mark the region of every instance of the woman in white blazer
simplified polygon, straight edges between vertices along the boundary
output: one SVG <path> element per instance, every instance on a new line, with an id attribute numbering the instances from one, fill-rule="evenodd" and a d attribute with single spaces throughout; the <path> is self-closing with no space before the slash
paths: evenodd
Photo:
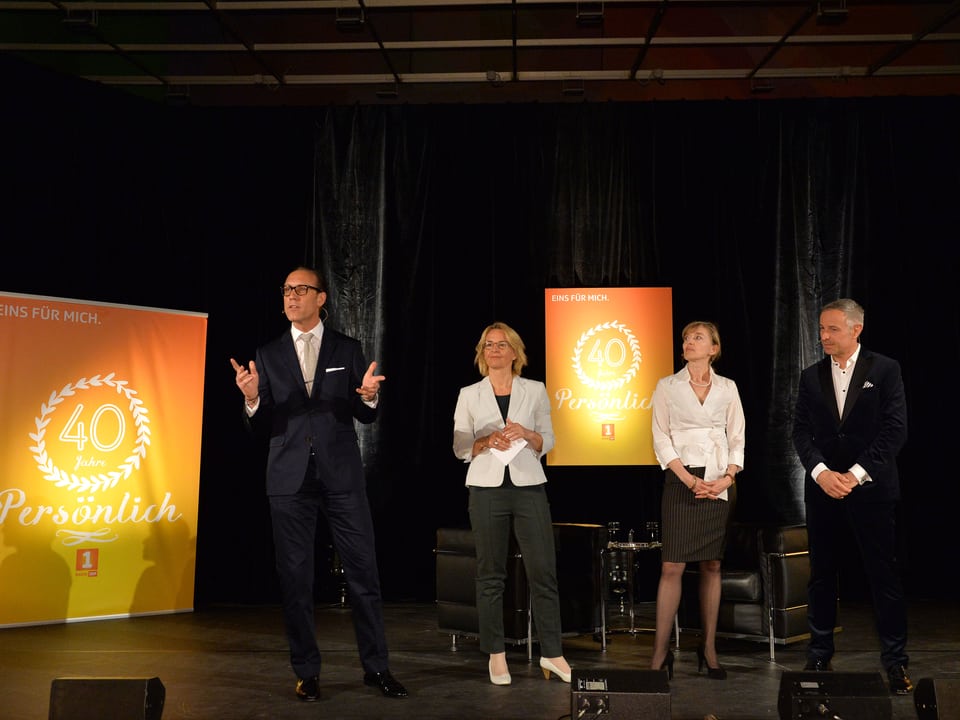
<path id="1" fill-rule="evenodd" d="M 524 343 L 516 332 L 505 323 L 496 322 L 484 329 L 476 348 L 475 362 L 484 379 L 460 390 L 454 416 L 453 450 L 456 456 L 469 464 L 466 479 L 469 495 L 469 513 L 476 544 L 477 560 L 477 600 L 481 650 L 489 654 L 488 673 L 493 685 L 510 685 L 511 677 L 506 663 L 503 618 L 503 597 L 511 527 L 516 537 L 531 590 L 532 609 L 541 649 L 540 665 L 547 680 L 552 672 L 565 682 L 570 682 L 570 667 L 562 655 L 560 612 L 556 571 L 556 557 L 552 520 L 545 489 L 546 478 L 540 458 L 554 446 L 549 400 L 543 383 L 519 377 L 527 362 Z"/>
<path id="2" fill-rule="evenodd" d="M 726 671 L 717 661 L 715 639 L 721 591 L 721 563 L 732 504 L 735 499 L 735 478 L 744 463 L 745 423 L 741 401 L 735 382 L 713 372 L 712 364 L 720 357 L 720 339 L 716 324 L 700 321 L 687 324 L 681 335 L 685 367 L 675 374 L 661 379 L 654 390 L 652 434 L 655 453 L 665 473 L 661 512 L 662 527 L 661 574 L 657 595 L 656 628 L 652 668 L 666 668 L 672 677 L 673 656 L 668 647 L 674 618 L 680 602 L 683 571 L 687 562 L 698 562 L 703 640 L 698 649 L 698 672 L 706 665 L 708 678 L 721 680 L 726 678 Z"/>

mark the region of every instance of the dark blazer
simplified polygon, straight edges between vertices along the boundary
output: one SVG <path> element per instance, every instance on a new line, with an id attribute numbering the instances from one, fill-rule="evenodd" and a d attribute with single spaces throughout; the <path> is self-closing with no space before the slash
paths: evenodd
<path id="1" fill-rule="evenodd" d="M 895 360 L 862 348 L 850 382 L 843 417 L 839 416 L 831 374 L 832 358 L 828 357 L 802 371 L 794 416 L 793 443 L 805 471 L 805 500 L 827 498 L 811 476 L 812 469 L 821 462 L 833 471 L 844 472 L 857 463 L 866 470 L 872 480 L 848 495 L 850 503 L 884 502 L 898 500 L 900 492 L 896 457 L 907 439 L 907 415 L 904 389 L 899 365 Z"/>
<path id="2" fill-rule="evenodd" d="M 312 393 L 308 398 L 292 336 L 289 330 L 256 351 L 256 362 L 259 378 L 260 407 L 250 420 L 255 426 L 269 423 L 269 450 L 266 474 L 267 495 L 295 494 L 302 484 L 312 449 L 320 480 L 328 490 L 343 491 L 365 487 L 365 478 L 354 420 L 369 424 L 376 419 L 378 410 L 367 406 L 356 391 L 361 385 L 367 367 L 359 341 L 324 326 Z"/>

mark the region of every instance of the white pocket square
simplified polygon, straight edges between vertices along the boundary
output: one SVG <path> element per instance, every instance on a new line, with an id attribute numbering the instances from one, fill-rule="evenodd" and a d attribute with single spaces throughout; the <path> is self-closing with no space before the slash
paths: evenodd
<path id="1" fill-rule="evenodd" d="M 869 381 L 865 381 L 862 387 L 862 389 L 866 389 L 874 387 L 874 384 L 872 383 L 868 380 Z"/>
<path id="2" fill-rule="evenodd" d="M 327 373 L 338 371 L 341 371 L 345 369 L 345 367 L 333 367 L 329 368 L 326 368 L 325 371 Z"/>

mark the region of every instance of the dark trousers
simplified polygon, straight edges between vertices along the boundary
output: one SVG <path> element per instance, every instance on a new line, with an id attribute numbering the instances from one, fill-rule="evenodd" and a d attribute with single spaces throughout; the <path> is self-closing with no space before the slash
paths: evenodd
<path id="1" fill-rule="evenodd" d="M 481 650 L 486 653 L 504 652 L 503 598 L 507 569 L 511 525 L 516 536 L 531 592 L 532 611 L 543 657 L 561 657 L 561 623 L 556 568 L 556 554 L 552 521 L 544 485 L 518 487 L 506 484 L 500 487 L 470 487 L 469 513 L 475 540 L 478 566 L 477 575 L 477 601 Z"/>
<path id="2" fill-rule="evenodd" d="M 321 512 L 326 516 L 336 550 L 340 558 L 347 587 L 361 663 L 365 672 L 376 673 L 388 670 L 388 654 L 384 626 L 372 520 L 366 493 L 363 489 L 351 492 L 330 492 L 322 489 L 283 496 L 269 497 L 276 555 L 276 565 L 281 587 L 283 612 L 292 666 L 298 677 L 308 678 L 321 672 L 321 655 L 317 644 L 314 611 L 315 548 L 317 523 Z"/>
<path id="3" fill-rule="evenodd" d="M 808 587 L 808 620 L 811 637 L 807 654 L 812 658 L 829 660 L 834 652 L 834 629 L 837 623 L 838 579 L 841 528 L 845 525 L 850 527 L 858 545 L 872 597 L 881 649 L 881 662 L 886 670 L 897 664 L 907 666 L 909 658 L 906 652 L 907 632 L 907 608 L 901 581 L 896 566 L 895 503 L 850 503 L 825 497 L 806 503 L 806 518 L 809 541 L 811 577 Z"/>

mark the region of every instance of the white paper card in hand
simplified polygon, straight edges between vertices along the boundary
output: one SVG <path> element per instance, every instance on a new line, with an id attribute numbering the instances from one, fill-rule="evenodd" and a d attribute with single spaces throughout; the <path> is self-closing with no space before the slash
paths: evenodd
<path id="1" fill-rule="evenodd" d="M 509 448 L 502 450 L 491 448 L 491 453 L 505 466 L 516 457 L 516 456 L 523 448 L 527 446 L 527 441 L 523 439 L 518 439 L 513 442 Z"/>

